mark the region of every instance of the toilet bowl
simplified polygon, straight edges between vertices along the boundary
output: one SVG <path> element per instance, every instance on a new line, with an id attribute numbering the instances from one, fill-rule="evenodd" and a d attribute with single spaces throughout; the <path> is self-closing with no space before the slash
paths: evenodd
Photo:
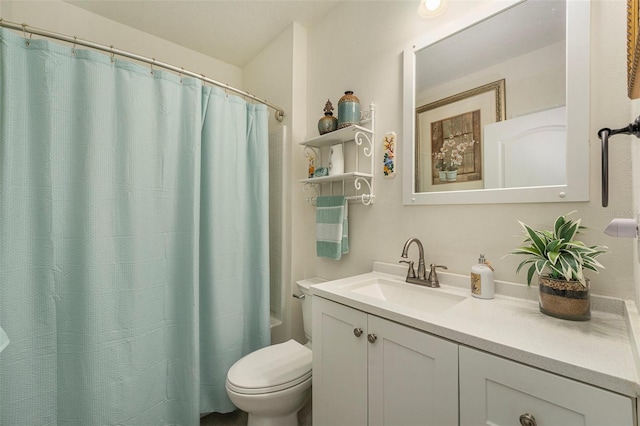
<path id="1" fill-rule="evenodd" d="M 310 394 L 312 353 L 310 349 L 293 340 L 270 346 L 251 353 L 234 364 L 227 374 L 226 388 L 231 401 L 239 408 L 249 414 L 249 426 L 297 426 L 297 412 L 302 408 Z"/>
<path id="2" fill-rule="evenodd" d="M 228 371 L 226 383 L 227 394 L 233 403 L 240 409 L 248 413 L 248 426 L 298 426 L 297 412 L 304 406 L 311 394 L 312 359 L 311 342 L 311 295 L 309 291 L 309 285 L 325 281 L 317 278 L 296 282 L 303 295 L 297 297 L 302 301 L 303 324 L 308 343 L 303 345 L 293 340 L 259 349 L 238 360 Z"/>

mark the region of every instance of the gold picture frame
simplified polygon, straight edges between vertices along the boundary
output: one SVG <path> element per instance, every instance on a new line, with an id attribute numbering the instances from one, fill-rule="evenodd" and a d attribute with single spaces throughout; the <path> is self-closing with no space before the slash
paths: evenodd
<path id="1" fill-rule="evenodd" d="M 640 33 L 639 29 L 640 9 L 640 0 L 627 0 L 627 66 L 628 88 L 628 98 L 633 99 L 640 98 L 640 76 L 638 72 L 638 65 L 640 61 Z"/>
<path id="2" fill-rule="evenodd" d="M 482 129 L 484 125 L 505 120 L 505 80 L 501 79 L 416 108 L 415 113 L 415 173 L 414 180 L 416 192 L 450 191 L 452 185 L 459 189 L 481 189 L 483 184 L 482 157 L 483 148 Z M 463 160 L 469 165 L 463 168 L 459 176 L 445 180 L 438 169 L 438 161 L 435 155 L 445 139 L 456 143 L 473 141 Z M 442 131 L 448 125 L 452 131 Z"/>

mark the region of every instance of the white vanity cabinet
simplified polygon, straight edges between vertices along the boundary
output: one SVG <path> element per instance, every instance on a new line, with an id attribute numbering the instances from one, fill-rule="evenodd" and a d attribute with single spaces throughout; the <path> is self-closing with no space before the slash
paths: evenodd
<path id="1" fill-rule="evenodd" d="M 458 345 L 422 332 L 319 297 L 313 297 L 313 422 L 314 426 L 331 425 L 458 425 Z"/>
<path id="2" fill-rule="evenodd" d="M 460 397 L 460 425 L 519 425 L 532 426 L 561 425 L 566 426 L 577 425 L 596 426 L 633 425 L 635 401 L 631 398 L 552 374 L 467 347 L 460 346 L 459 353 Z"/>

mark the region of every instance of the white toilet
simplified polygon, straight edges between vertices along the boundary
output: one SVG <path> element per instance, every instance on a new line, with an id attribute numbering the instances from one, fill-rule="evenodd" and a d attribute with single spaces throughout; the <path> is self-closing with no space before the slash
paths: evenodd
<path id="1" fill-rule="evenodd" d="M 248 413 L 248 426 L 298 426 L 297 413 L 305 404 L 310 395 L 312 370 L 311 331 L 311 297 L 309 286 L 324 280 L 314 278 L 296 282 L 302 294 L 300 298 L 302 303 L 303 325 L 307 342 L 304 346 L 293 340 L 263 348 L 244 356 L 231 367 L 227 374 L 226 389 L 230 399 L 238 408 Z"/>

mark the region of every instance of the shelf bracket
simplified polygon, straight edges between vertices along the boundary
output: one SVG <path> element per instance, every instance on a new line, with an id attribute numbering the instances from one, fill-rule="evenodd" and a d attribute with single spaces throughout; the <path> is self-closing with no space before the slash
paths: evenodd
<path id="1" fill-rule="evenodd" d="M 373 150 L 373 142 L 369 134 L 361 131 L 355 132 L 354 141 L 358 146 L 362 146 L 365 141 L 369 144 L 363 147 L 363 152 L 366 157 L 371 157 Z"/>
<path id="2" fill-rule="evenodd" d="M 373 189 L 371 184 L 368 179 L 363 178 L 359 177 L 354 180 L 354 186 L 357 192 L 362 189 L 363 185 L 367 187 L 368 191 L 367 193 L 360 195 L 362 203 L 368 206 L 373 202 L 374 195 L 373 197 Z"/>

